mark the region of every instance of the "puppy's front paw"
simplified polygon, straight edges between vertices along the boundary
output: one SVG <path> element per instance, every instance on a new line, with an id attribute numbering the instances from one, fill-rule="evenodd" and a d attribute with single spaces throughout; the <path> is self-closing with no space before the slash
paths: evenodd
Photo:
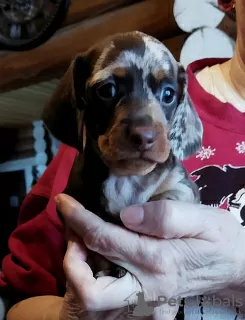
<path id="1" fill-rule="evenodd" d="M 127 270 L 119 266 L 115 266 L 114 268 L 100 271 L 96 273 L 95 277 L 96 279 L 100 277 L 106 276 L 110 276 L 116 278 L 120 278 L 126 275 L 127 271 Z"/>
<path id="2" fill-rule="evenodd" d="M 97 278 L 107 276 L 111 276 L 111 270 L 109 269 L 107 270 L 103 270 L 96 273 L 94 277 L 97 279 Z"/>
<path id="3" fill-rule="evenodd" d="M 114 273 L 114 277 L 119 278 L 121 278 L 126 275 L 127 271 L 127 270 L 122 267 L 119 266 L 115 268 Z"/>

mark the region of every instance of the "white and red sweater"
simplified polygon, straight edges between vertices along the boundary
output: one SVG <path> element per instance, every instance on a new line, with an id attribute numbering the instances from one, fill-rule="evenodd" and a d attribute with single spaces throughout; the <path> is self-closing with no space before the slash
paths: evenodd
<path id="1" fill-rule="evenodd" d="M 201 195 L 201 200 L 203 204 L 209 205 L 226 209 L 232 212 L 243 225 L 245 218 L 245 114 L 238 111 L 235 107 L 228 103 L 224 103 L 205 91 L 200 85 L 194 73 L 207 66 L 211 66 L 225 60 L 209 59 L 204 60 L 198 61 L 191 64 L 187 69 L 189 80 L 189 93 L 202 121 L 204 129 L 204 134 L 202 148 L 193 156 L 184 162 L 185 167 L 199 187 Z"/>

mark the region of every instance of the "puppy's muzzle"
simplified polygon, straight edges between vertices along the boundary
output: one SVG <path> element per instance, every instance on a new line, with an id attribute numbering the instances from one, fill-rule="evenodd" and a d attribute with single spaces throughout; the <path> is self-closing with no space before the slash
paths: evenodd
<path id="1" fill-rule="evenodd" d="M 148 150 L 152 148 L 156 142 L 157 138 L 157 132 L 155 128 L 151 126 L 138 126 L 130 125 L 125 128 L 125 133 L 126 137 L 130 142 L 132 146 L 135 151 L 144 151 Z"/>

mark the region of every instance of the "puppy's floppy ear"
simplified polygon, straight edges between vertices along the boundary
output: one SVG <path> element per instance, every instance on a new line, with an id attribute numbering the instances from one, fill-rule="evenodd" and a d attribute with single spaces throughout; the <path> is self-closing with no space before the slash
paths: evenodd
<path id="1" fill-rule="evenodd" d="M 86 81 L 88 76 L 88 69 L 85 54 L 82 54 L 75 57 L 59 84 L 53 93 L 50 99 L 43 109 L 42 119 L 44 124 L 54 137 L 64 143 L 82 152 L 83 148 L 83 129 L 84 97 Z"/>
<path id="2" fill-rule="evenodd" d="M 179 103 L 173 117 L 170 133 L 170 138 L 174 155 L 180 160 L 183 160 L 191 156 L 197 152 L 201 146 L 202 142 L 203 131 L 203 127 L 200 119 L 197 113 L 189 95 L 187 89 L 188 84 L 187 79 L 187 75 L 183 67 L 178 63 L 178 73 L 179 95 Z"/>

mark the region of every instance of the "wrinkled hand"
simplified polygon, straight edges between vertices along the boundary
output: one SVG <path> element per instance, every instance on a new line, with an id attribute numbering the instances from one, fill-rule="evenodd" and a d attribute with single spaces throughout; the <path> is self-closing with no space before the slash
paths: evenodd
<path id="1" fill-rule="evenodd" d="M 92 213 L 84 209 L 78 202 L 66 195 L 59 195 L 58 207 L 70 228 L 81 238 L 88 249 L 98 252 L 109 260 L 123 267 L 129 271 L 126 276 L 120 279 L 105 277 L 95 280 L 91 271 L 86 262 L 86 255 L 75 264 L 65 259 L 64 268 L 83 310 L 90 311 L 112 310 L 127 306 L 127 298 L 135 292 L 143 292 L 146 301 L 156 301 L 161 297 L 165 302 L 182 297 L 186 297 L 219 292 L 227 288 L 236 290 L 244 284 L 244 273 L 245 259 L 240 253 L 244 251 L 245 233 L 243 228 L 230 212 L 199 205 L 195 205 L 173 201 L 158 201 L 145 204 L 139 207 L 135 206 L 127 209 L 121 215 L 125 228 L 107 223 Z M 173 310 L 172 314 L 161 315 L 161 319 L 173 319 L 178 305 L 171 303 Z M 158 307 L 155 311 L 157 318 Z"/>
<path id="2" fill-rule="evenodd" d="M 87 251 L 85 246 L 70 230 L 68 237 L 68 247 L 65 255 L 64 262 L 64 268 L 67 280 L 66 291 L 64 298 L 63 306 L 61 310 L 60 316 L 60 320 L 110 320 L 119 319 L 121 315 L 127 314 L 128 308 L 122 308 L 111 310 L 112 309 L 101 311 L 87 311 L 88 309 L 81 295 L 80 289 L 86 286 L 86 282 L 87 272 L 90 276 L 91 271 L 89 266 L 86 271 L 82 268 L 87 257 Z M 103 289 L 104 284 L 102 282 L 101 284 L 97 283 L 98 286 L 102 285 L 101 289 Z M 122 319 L 125 319 L 124 315 Z"/>

